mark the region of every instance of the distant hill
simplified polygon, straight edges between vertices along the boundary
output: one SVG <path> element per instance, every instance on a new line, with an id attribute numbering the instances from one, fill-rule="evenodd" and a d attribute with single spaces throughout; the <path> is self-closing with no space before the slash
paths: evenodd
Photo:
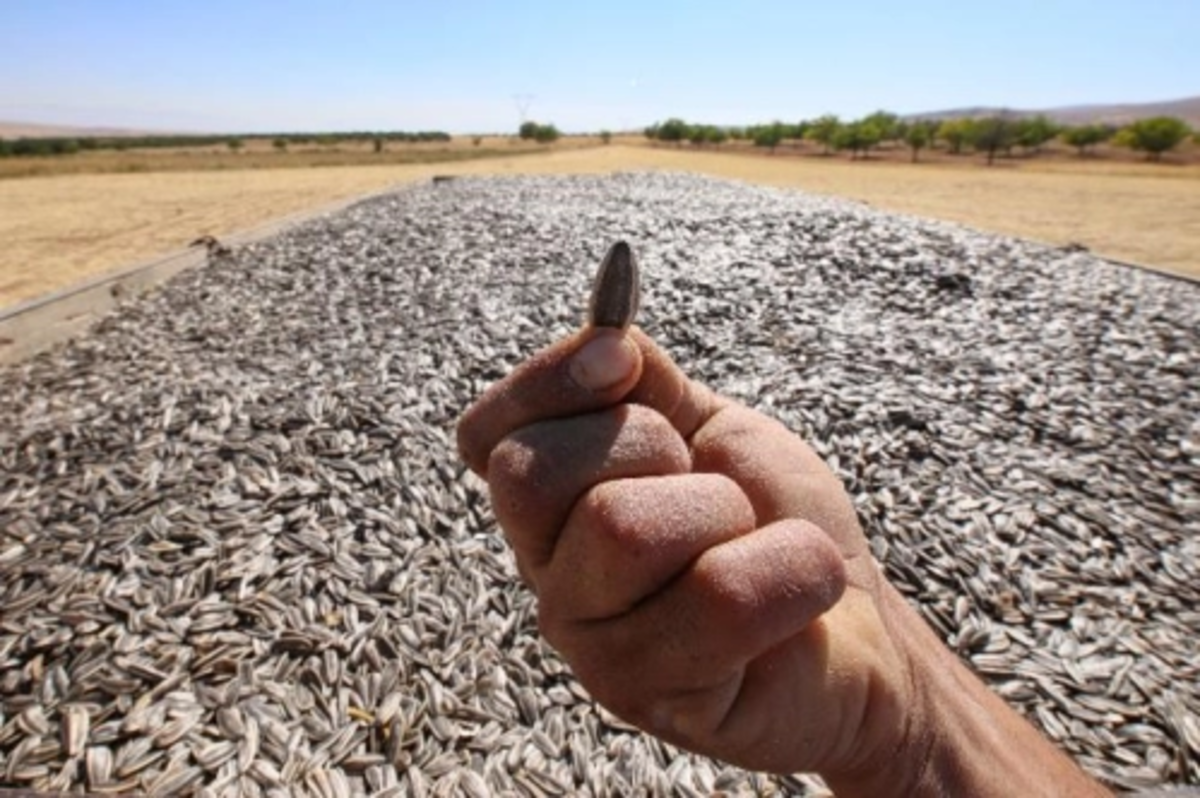
<path id="1" fill-rule="evenodd" d="M 94 127 L 79 127 L 0 120 L 0 139 L 57 137 L 62 138 L 127 137 L 142 136 L 159 134 L 171 135 L 167 133 L 116 128 Z"/>
<path id="2" fill-rule="evenodd" d="M 1101 124 L 1123 125 L 1138 119 L 1157 116 L 1174 116 L 1182 119 L 1195 128 L 1200 128 L 1200 96 L 1169 101 L 1137 104 L 1113 104 L 1068 106 L 1043 109 L 1020 109 L 978 106 L 907 115 L 907 118 L 936 120 L 967 117 L 974 118 L 1001 114 L 1020 117 L 1043 114 L 1057 123 L 1066 125 Z"/>

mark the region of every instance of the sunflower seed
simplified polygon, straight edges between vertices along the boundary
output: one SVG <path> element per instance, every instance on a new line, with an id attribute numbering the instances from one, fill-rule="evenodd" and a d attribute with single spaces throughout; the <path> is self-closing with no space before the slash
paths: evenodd
<path id="1" fill-rule="evenodd" d="M 636 317 L 640 299 L 640 275 L 636 260 L 629 245 L 622 240 L 613 244 L 601 262 L 596 275 L 589 305 L 589 320 L 594 327 L 611 327 L 623 329 L 629 326 Z"/>
<path id="2" fill-rule="evenodd" d="M 597 250 L 592 242 L 637 239 L 638 256 L 655 266 L 655 300 L 638 321 L 696 379 L 779 420 L 807 440 L 844 484 L 885 574 L 992 687 L 1114 789 L 1200 781 L 1200 594 L 1200 476 L 1200 298 L 1194 285 L 1107 263 L 1092 256 L 875 211 L 853 203 L 666 173 L 455 181 L 453 191 L 405 189 L 242 248 L 119 308 L 78 339 L 0 373 L 0 778 L 32 788 L 140 793 L 157 786 L 222 795 L 480 792 L 555 794 L 803 794 L 822 790 L 816 779 L 754 775 L 662 745 L 602 710 L 537 634 L 537 610 L 497 532 L 485 484 L 456 462 L 454 420 L 479 392 L 549 341 L 578 331 L 578 311 L 562 289 L 599 269 L 588 323 L 632 324 L 639 288 L 631 249 Z"/>

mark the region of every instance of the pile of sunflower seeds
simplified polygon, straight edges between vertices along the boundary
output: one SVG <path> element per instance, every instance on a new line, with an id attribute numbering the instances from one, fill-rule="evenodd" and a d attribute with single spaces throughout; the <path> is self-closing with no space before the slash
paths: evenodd
<path id="1" fill-rule="evenodd" d="M 632 729 L 597 707 L 536 632 L 534 601 L 519 583 L 479 482 L 456 460 L 455 419 L 476 395 L 529 354 L 580 325 L 595 266 L 614 239 L 629 239 L 644 269 L 643 324 L 695 378 L 781 419 L 808 439 L 846 483 L 886 573 L 944 639 L 998 692 L 1110 786 L 1133 789 L 1200 779 L 1200 286 L 1029 243 L 874 211 L 854 203 L 680 175 L 619 174 L 607 177 L 464 179 L 375 199 L 224 256 L 117 310 L 82 338 L 0 374 L 0 783 L 42 790 L 222 795 L 771 795 L 822 792 L 818 778 L 756 775 L 676 750 Z"/>

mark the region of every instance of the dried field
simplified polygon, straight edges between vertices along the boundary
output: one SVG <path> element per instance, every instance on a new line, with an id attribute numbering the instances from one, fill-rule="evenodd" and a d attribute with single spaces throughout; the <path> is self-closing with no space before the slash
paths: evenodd
<path id="1" fill-rule="evenodd" d="M 236 153 L 225 144 L 164 148 L 134 148 L 126 150 L 83 151 L 69 156 L 43 157 L 24 156 L 0 159 L 0 179 L 88 174 L 128 174 L 170 172 L 302 169 L 317 167 L 398 165 L 449 162 L 545 152 L 549 146 L 505 136 L 481 136 L 477 145 L 474 137 L 457 137 L 448 142 L 387 142 L 381 152 L 375 152 L 372 141 L 344 141 L 333 144 L 289 144 L 285 150 L 277 151 L 269 139 L 247 139 Z M 557 151 L 591 147 L 600 143 L 596 137 L 572 137 L 562 139 L 552 147 Z"/>
<path id="2" fill-rule="evenodd" d="M 0 180 L 0 306 L 11 305 L 182 246 L 200 234 L 223 235 L 325 203 L 438 174 L 522 174 L 600 173 L 623 170 L 665 170 L 694 172 L 859 199 L 879 208 L 960 222 L 982 229 L 1060 244 L 1078 242 L 1103 255 L 1190 275 L 1200 275 L 1200 167 L 1098 162 L 1075 164 L 1063 160 L 987 170 L 977 165 L 909 164 L 691 151 L 628 145 L 581 148 L 574 142 L 545 152 L 445 163 L 153 173 L 68 175 Z"/>

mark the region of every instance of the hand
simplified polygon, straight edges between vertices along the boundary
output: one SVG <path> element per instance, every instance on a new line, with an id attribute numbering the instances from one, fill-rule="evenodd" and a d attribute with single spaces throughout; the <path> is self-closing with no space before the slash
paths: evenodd
<path id="1" fill-rule="evenodd" d="M 814 452 L 782 425 L 693 383 L 637 328 L 627 331 L 588 329 L 533 356 L 466 410 L 457 431 L 461 456 L 489 485 L 495 514 L 516 555 L 519 571 L 538 596 L 540 628 L 591 693 L 614 713 L 671 743 L 751 769 L 777 772 L 818 771 L 842 795 L 1090 795 L 1099 788 L 968 672 L 881 576 L 841 485 Z"/>
<path id="2" fill-rule="evenodd" d="M 842 486 L 810 448 L 775 421 L 716 395 L 685 377 L 643 333 L 589 330 L 533 357 L 466 411 L 458 431 L 464 461 L 489 482 L 495 514 L 515 552 L 520 570 L 538 595 L 540 628 L 596 698 L 621 717 L 671 742 L 745 767 L 780 772 L 847 769 L 876 756 L 890 757 L 902 743 L 906 708 L 912 705 L 909 669 L 881 610 L 882 581 Z"/>

